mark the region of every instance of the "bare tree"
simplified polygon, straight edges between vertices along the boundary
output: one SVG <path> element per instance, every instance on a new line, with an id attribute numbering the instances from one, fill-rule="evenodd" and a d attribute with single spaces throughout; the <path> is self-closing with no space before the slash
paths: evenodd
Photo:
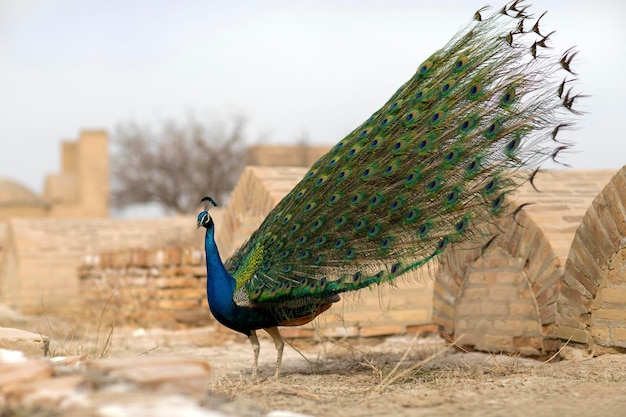
<path id="1" fill-rule="evenodd" d="M 161 205 L 167 212 L 182 213 L 189 213 L 197 208 L 201 197 L 210 195 L 222 202 L 234 186 L 245 164 L 245 147 L 243 135 L 246 120 L 238 115 L 228 122 L 201 123 L 191 117 L 185 124 L 179 124 L 173 121 L 165 121 L 156 133 L 151 129 L 132 122 L 120 124 L 117 129 L 112 156 L 112 205 L 119 208 L 135 204 L 155 202 Z"/>

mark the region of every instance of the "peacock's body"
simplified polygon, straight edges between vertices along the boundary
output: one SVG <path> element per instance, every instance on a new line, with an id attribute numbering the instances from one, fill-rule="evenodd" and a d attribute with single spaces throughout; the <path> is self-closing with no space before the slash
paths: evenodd
<path id="1" fill-rule="evenodd" d="M 568 117 L 578 114 L 572 106 L 579 95 L 571 92 L 573 51 L 557 56 L 550 54 L 546 44 L 550 35 L 542 33 L 538 19 L 532 23 L 526 7 L 516 0 L 488 17 L 479 9 L 470 25 L 420 65 L 415 75 L 378 111 L 315 163 L 305 177 L 271 212 L 243 246 L 223 265 L 214 240 L 214 225 L 207 209 L 198 215 L 198 226 L 206 226 L 207 290 L 211 311 L 222 324 L 249 336 L 255 350 L 254 374 L 257 370 L 258 346 L 255 330 L 266 329 L 274 339 L 279 352 L 276 373 L 280 370 L 283 342 L 275 326 L 305 324 L 340 299 L 337 294 L 389 281 L 436 258 L 450 244 L 483 236 L 480 225 L 510 213 L 505 196 L 522 183 L 533 178 L 541 163 L 568 147 L 555 139 L 558 132 L 572 125 Z"/>

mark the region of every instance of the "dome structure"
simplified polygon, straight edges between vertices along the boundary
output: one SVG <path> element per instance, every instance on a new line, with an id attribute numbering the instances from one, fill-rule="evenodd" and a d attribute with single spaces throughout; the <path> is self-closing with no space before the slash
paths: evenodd
<path id="1" fill-rule="evenodd" d="M 0 205 L 12 205 L 35 204 L 40 205 L 44 204 L 41 198 L 31 190 L 25 186 L 11 179 L 5 178 L 0 178 Z"/>

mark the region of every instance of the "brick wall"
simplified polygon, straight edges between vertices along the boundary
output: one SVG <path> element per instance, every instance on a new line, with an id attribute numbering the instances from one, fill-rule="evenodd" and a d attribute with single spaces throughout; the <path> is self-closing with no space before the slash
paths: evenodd
<path id="1" fill-rule="evenodd" d="M 615 173 L 615 171 L 557 171 L 541 174 L 535 182 L 541 193 L 536 193 L 528 185 L 518 190 L 512 198 L 519 203 L 530 202 L 534 204 L 523 209 L 514 221 L 510 216 L 491 230 L 499 234 L 484 255 L 480 244 L 457 246 L 446 252 L 436 276 L 433 305 L 433 321 L 450 334 L 461 344 L 483 350 L 518 352 L 526 354 L 541 354 L 551 352 L 558 348 L 564 338 L 584 342 L 588 339 L 590 320 L 590 299 L 575 298 L 572 302 L 563 302 L 573 292 L 564 285 L 569 279 L 564 271 L 574 236 L 584 216 L 593 216 L 594 209 L 589 207 L 594 199 Z M 611 255 L 611 250 L 605 248 L 604 257 Z M 621 195 L 626 195 L 626 186 Z"/>
<path id="2" fill-rule="evenodd" d="M 626 347 L 626 298 L 624 291 L 626 284 L 626 270 L 624 252 L 626 245 L 626 166 L 624 166 L 610 181 L 596 197 L 586 213 L 574 237 L 564 271 L 564 277 L 558 301 L 558 313 L 557 329 L 559 336 L 584 344 L 597 351 L 613 348 L 618 349 Z"/>
<path id="3" fill-rule="evenodd" d="M 0 270 L 0 300 L 23 312 L 34 313 L 43 311 L 58 312 L 71 312 L 80 305 L 79 290 L 77 270 L 83 256 L 108 251 L 113 251 L 131 248 L 152 248 L 170 245 L 188 245 L 193 243 L 202 244 L 202 234 L 195 229 L 196 216 L 182 216 L 157 219 L 52 219 L 40 218 L 36 219 L 14 218 L 8 221 L 4 266 Z M 215 209 L 214 216 L 218 220 L 221 212 Z"/>
<path id="4" fill-rule="evenodd" d="M 79 268 L 79 285 L 82 303 L 95 320 L 103 311 L 105 316 L 115 318 L 116 323 L 144 327 L 158 327 L 173 328 L 191 325 L 206 325 L 212 321 L 206 298 L 206 272 L 204 260 L 204 252 L 199 247 L 189 248 L 170 247 L 162 249 L 144 250 L 136 249 L 85 256 Z"/>

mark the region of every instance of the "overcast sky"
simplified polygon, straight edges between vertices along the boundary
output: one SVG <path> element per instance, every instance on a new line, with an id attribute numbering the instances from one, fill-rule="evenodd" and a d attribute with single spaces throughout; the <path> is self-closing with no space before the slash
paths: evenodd
<path id="1" fill-rule="evenodd" d="M 239 112 L 250 117 L 247 132 L 251 143 L 262 137 L 274 143 L 288 143 L 306 133 L 312 143 L 334 144 L 381 106 L 402 83 L 412 76 L 417 66 L 465 25 L 487 0 L 273 1 L 168 1 L 0 0 L 0 177 L 10 177 L 40 192 L 45 174 L 59 170 L 59 141 L 77 137 L 82 128 L 103 128 L 112 133 L 117 124 L 130 120 L 153 125 L 164 119 L 184 120 L 189 113 L 201 118 L 216 114 L 223 118 Z M 566 156 L 573 168 L 617 168 L 626 163 L 625 107 L 619 104 L 626 96 L 623 72 L 626 68 L 626 2 L 615 0 L 537 0 L 532 3 L 535 14 L 550 10 L 543 21 L 546 31 L 556 29 L 553 45 L 559 52 L 575 44 L 581 51 L 575 67 L 581 76 L 580 89 L 593 96 L 582 103 L 588 113 L 567 137 L 577 142 L 576 153 Z"/>

